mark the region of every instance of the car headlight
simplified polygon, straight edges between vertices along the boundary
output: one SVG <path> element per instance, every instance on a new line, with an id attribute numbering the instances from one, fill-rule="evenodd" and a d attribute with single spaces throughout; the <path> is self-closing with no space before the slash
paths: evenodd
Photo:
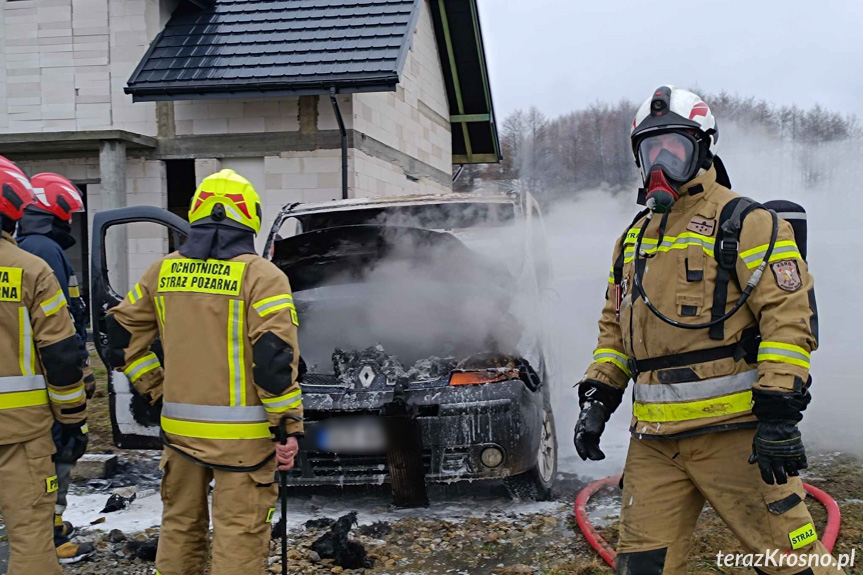
<path id="1" fill-rule="evenodd" d="M 471 385 L 477 385 L 517 379 L 519 379 L 518 371 L 509 369 L 504 370 L 496 369 L 474 371 L 452 372 L 449 383 L 450 386 Z"/>

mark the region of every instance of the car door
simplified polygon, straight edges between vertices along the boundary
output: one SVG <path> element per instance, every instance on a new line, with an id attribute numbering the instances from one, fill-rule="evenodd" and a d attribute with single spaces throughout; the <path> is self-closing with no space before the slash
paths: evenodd
<path id="1" fill-rule="evenodd" d="M 116 371 L 109 359 L 105 318 L 108 310 L 120 303 L 128 289 L 136 283 L 138 277 L 127 277 L 128 286 L 114 286 L 109 276 L 108 251 L 119 245 L 125 245 L 126 256 L 131 258 L 128 237 L 135 243 L 138 259 L 156 259 L 178 248 L 189 234 L 189 223 L 175 214 L 154 206 L 136 206 L 98 212 L 94 215 L 91 251 L 91 305 L 93 336 L 96 349 L 108 372 L 108 396 L 114 444 L 121 448 L 156 449 L 161 447 L 159 436 L 159 420 L 160 408 L 151 406 L 134 388 L 122 372 Z M 151 349 L 163 361 L 161 343 L 157 339 Z M 149 229 L 150 241 L 139 238 L 141 226 Z M 154 228 L 161 234 L 162 238 L 155 237 Z"/>

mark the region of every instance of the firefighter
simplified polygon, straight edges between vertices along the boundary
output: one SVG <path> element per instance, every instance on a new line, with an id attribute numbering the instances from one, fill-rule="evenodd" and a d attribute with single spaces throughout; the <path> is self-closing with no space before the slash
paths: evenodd
<path id="1" fill-rule="evenodd" d="M 573 438 L 581 459 L 603 460 L 598 440 L 610 416 L 618 406 L 629 380 L 634 379 L 632 433 L 624 472 L 617 573 L 627 575 L 684 575 L 693 528 L 707 500 L 750 553 L 796 554 L 795 564 L 827 553 L 814 530 L 798 471 L 808 466 L 798 424 L 810 399 L 809 356 L 817 348 L 818 324 L 813 281 L 789 223 L 732 192 L 722 162 L 716 157 L 717 125 L 710 108 L 695 93 L 663 85 L 638 109 L 631 131 L 632 150 L 644 181 L 646 209 L 616 243 L 594 359 L 577 388 L 581 410 Z M 770 566 L 759 572 L 775 575 L 838 573 L 836 567 L 797 568 L 786 561 L 783 567 Z"/>
<path id="2" fill-rule="evenodd" d="M 287 277 L 274 265 L 255 254 L 254 238 L 261 226 L 261 202 L 251 183 L 231 170 L 223 170 L 204 179 L 194 195 L 189 213 L 192 233 L 179 250 L 154 263 L 107 318 L 112 365 L 118 366 L 137 390 L 155 405 L 161 403 L 161 435 L 165 448 L 161 464 L 163 475 L 161 490 L 164 508 L 156 566 L 161 575 L 202 574 L 208 558 L 208 486 L 214 479 L 212 575 L 262 575 L 266 570 L 272 517 L 278 492 L 274 471 L 290 469 L 298 449 L 297 438 L 303 434 L 301 393 L 297 380 L 299 353 L 297 345 L 297 315 Z M 280 424 L 286 425 L 288 443 L 273 445 L 274 434 Z M 163 359 L 154 352 L 151 343 L 160 336 Z"/>
<path id="3" fill-rule="evenodd" d="M 59 282 L 75 325 L 80 360 L 84 375 L 85 392 L 89 400 L 95 389 L 95 379 L 89 364 L 89 356 L 86 346 L 86 305 L 81 297 L 78 281 L 74 268 L 64 252 L 77 243 L 71 232 L 72 213 L 83 211 L 84 206 L 80 192 L 69 180 L 56 174 L 42 173 L 33 176 L 30 181 L 34 191 L 35 201 L 26 207 L 19 223 L 17 240 L 20 248 L 44 260 L 52 269 Z M 76 528 L 62 517 L 67 505 L 67 494 L 76 460 L 69 460 L 70 452 L 61 445 L 61 426 L 56 422 L 51 432 L 58 449 L 56 468 L 58 479 L 57 501 L 54 518 L 55 541 L 58 557 L 64 563 L 75 563 L 95 553 L 95 548 L 89 543 L 78 543 L 70 540 Z"/>
<path id="4" fill-rule="evenodd" d="M 8 575 L 60 574 L 61 570 L 53 543 L 52 520 L 58 485 L 52 456 L 58 451 L 50 433 L 55 420 L 60 426 L 61 444 L 73 459 L 83 453 L 87 446 L 86 401 L 74 327 L 67 309 L 67 301 L 51 268 L 42 260 L 18 248 L 13 237 L 17 221 L 22 217 L 25 206 L 34 200 L 32 189 L 24 173 L 8 160 L 0 158 L 0 220 L 3 229 L 0 244 L 0 485 L 0 507 L 7 530 L 10 551 Z"/>

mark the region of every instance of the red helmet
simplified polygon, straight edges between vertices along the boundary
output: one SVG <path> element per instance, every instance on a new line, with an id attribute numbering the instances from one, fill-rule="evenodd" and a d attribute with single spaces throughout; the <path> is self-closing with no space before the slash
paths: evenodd
<path id="1" fill-rule="evenodd" d="M 31 184 L 24 172 L 15 164 L 0 155 L 0 193 L 0 214 L 12 220 L 19 220 L 23 215 L 24 208 L 35 200 Z"/>
<path id="2" fill-rule="evenodd" d="M 51 213 L 62 220 L 70 221 L 73 213 L 84 211 L 84 205 L 80 192 L 74 184 L 65 177 L 52 173 L 41 173 L 35 175 L 30 179 L 36 199 L 36 205 L 42 209 Z"/>

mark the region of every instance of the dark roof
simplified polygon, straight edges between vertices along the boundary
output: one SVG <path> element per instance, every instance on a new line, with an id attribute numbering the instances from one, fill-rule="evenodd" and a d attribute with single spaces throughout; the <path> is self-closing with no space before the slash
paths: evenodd
<path id="1" fill-rule="evenodd" d="M 409 47 L 421 0 L 219 0 L 206 9 L 182 3 L 153 43 L 130 79 L 126 91 L 137 101 L 167 100 L 289 94 L 319 93 L 335 86 L 339 92 L 394 90 Z"/>

